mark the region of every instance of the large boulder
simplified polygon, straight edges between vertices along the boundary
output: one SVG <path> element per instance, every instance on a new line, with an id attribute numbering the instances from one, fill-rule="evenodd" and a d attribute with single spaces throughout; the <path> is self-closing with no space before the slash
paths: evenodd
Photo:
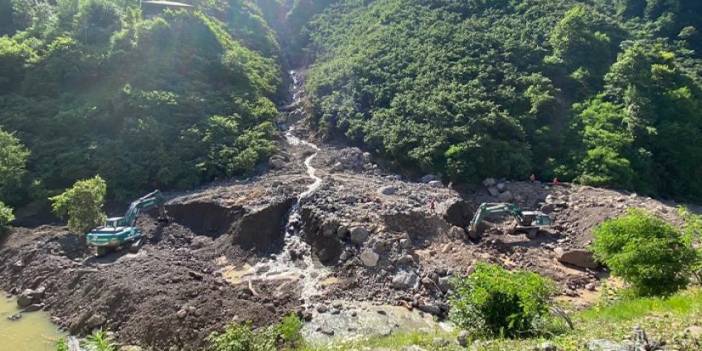
<path id="1" fill-rule="evenodd" d="M 599 267 L 598 263 L 595 260 L 592 253 L 586 250 L 582 249 L 578 249 L 564 250 L 558 247 L 555 251 L 558 261 L 564 264 L 571 265 L 579 268 L 588 269 L 595 269 Z"/>
<path id="2" fill-rule="evenodd" d="M 17 300 L 17 304 L 20 308 L 24 308 L 34 304 L 40 303 L 44 295 L 45 289 L 43 286 L 36 289 L 26 289 L 18 295 Z"/>
<path id="3" fill-rule="evenodd" d="M 386 185 L 388 186 L 384 186 L 378 189 L 378 193 L 384 195 L 392 195 L 396 193 L 398 189 L 397 188 L 397 187 L 390 185 Z"/>
<path id="4" fill-rule="evenodd" d="M 455 226 L 464 228 L 468 226 L 472 216 L 473 208 L 464 200 L 458 197 L 454 197 L 442 202 L 437 205 L 437 212 L 440 213 L 447 222 Z"/>
<path id="5" fill-rule="evenodd" d="M 441 179 L 437 176 L 432 174 L 427 174 L 421 178 L 421 182 L 424 183 L 428 183 L 432 181 L 435 181 Z"/>

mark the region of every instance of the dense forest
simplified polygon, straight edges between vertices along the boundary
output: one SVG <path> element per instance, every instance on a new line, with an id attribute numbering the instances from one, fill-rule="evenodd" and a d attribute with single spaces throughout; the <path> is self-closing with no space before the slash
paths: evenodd
<path id="1" fill-rule="evenodd" d="M 308 82 L 316 123 L 327 136 L 342 136 L 396 162 L 401 167 L 439 173 L 457 182 L 474 183 L 486 177 L 528 178 L 531 173 L 542 179 L 574 180 L 587 184 L 630 189 L 644 193 L 681 198 L 702 198 L 702 38 L 702 2 L 695 0 L 466 0 L 387 0 L 367 1 L 350 0 L 337 2 L 308 24 L 309 49 L 316 57 Z"/>
<path id="2" fill-rule="evenodd" d="M 277 104 L 282 103 L 285 68 L 310 65 L 307 83 L 314 126 L 326 137 L 342 137 L 409 171 L 439 173 L 447 180 L 470 184 L 487 177 L 558 179 L 633 190 L 647 194 L 693 200 L 702 198 L 702 2 L 695 0 L 375 0 L 201 0 L 187 1 L 189 8 L 163 8 L 128 0 L 0 0 L 0 200 L 17 207 L 56 194 L 76 180 L 100 175 L 107 181 L 109 197 L 124 200 L 148 189 L 188 189 L 212 180 L 247 174 L 275 152 Z"/>
<path id="3" fill-rule="evenodd" d="M 274 103 L 281 85 L 280 46 L 256 4 L 237 0 L 197 2 L 194 9 L 140 8 L 138 1 L 76 0 L 40 1 L 0 0 L 0 87 L 0 143 L 15 147 L 13 162 L 0 166 L 13 176 L 0 181 L 0 199 L 13 205 L 26 203 L 34 199 L 44 200 L 77 180 L 99 174 L 107 180 L 112 198 L 125 199 L 149 188 L 175 189 L 190 188 L 205 181 L 247 173 L 274 151 L 276 107 Z"/>

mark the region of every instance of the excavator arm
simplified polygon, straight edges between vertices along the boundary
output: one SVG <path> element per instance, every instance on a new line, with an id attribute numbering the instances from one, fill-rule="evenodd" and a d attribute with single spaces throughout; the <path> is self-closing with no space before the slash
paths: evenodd
<path id="1" fill-rule="evenodd" d="M 161 218 L 165 217 L 164 199 L 159 190 L 156 190 L 138 199 L 131 203 L 124 217 L 124 223 L 128 226 L 134 226 L 139 215 L 142 212 L 158 206 L 159 208 L 159 217 Z"/>

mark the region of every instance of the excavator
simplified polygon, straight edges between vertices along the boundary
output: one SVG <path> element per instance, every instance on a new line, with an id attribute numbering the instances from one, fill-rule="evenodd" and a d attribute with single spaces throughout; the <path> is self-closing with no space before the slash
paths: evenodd
<path id="1" fill-rule="evenodd" d="M 159 190 L 156 190 L 132 202 L 123 217 L 118 217 L 108 218 L 103 226 L 93 229 L 85 236 L 88 244 L 96 247 L 96 256 L 103 256 L 111 250 L 121 247 L 126 244 L 131 244 L 132 248 L 136 248 L 140 245 L 143 234 L 141 230 L 136 226 L 136 221 L 140 213 L 155 207 L 159 208 L 159 222 L 167 221 L 163 197 Z"/>
<path id="2" fill-rule="evenodd" d="M 531 239 L 535 238 L 541 228 L 551 225 L 552 221 L 548 215 L 540 211 L 525 211 L 515 204 L 511 203 L 482 203 L 479 207 L 471 221 L 468 230 L 469 237 L 473 239 L 479 239 L 482 235 L 485 229 L 483 222 L 484 217 L 490 214 L 502 213 L 506 213 L 513 216 L 517 221 L 517 225 L 513 231 L 517 233 L 526 233 L 527 237 Z"/>

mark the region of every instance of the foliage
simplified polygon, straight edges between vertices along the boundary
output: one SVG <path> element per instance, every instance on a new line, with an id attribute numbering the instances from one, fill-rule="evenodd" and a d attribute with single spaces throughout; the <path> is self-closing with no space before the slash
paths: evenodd
<path id="1" fill-rule="evenodd" d="M 673 293 L 688 285 L 691 265 L 697 258 L 697 254 L 689 241 L 675 228 L 657 217 L 638 209 L 631 209 L 626 215 L 613 219 L 607 220 L 594 229 L 594 240 L 592 246 L 592 250 L 597 260 L 607 265 L 613 274 L 621 277 L 632 286 L 634 292 L 640 295 L 656 295 Z"/>
<path id="2" fill-rule="evenodd" d="M 282 322 L 260 329 L 254 330 L 250 322 L 241 324 L 237 323 L 230 325 L 222 333 L 214 333 L 208 337 L 209 347 L 209 351 L 272 351 L 291 348 L 299 345 L 302 340 L 300 332 L 303 324 L 295 314 L 292 314 L 283 318 Z"/>
<path id="3" fill-rule="evenodd" d="M 51 197 L 52 209 L 55 214 L 61 217 L 68 217 L 68 226 L 71 231 L 82 234 L 99 225 L 104 224 L 106 217 L 102 209 L 106 192 L 106 182 L 99 176 L 95 176 L 94 178 L 77 181 L 73 186 L 61 194 Z"/>
<path id="4" fill-rule="evenodd" d="M 2 235 L 6 228 L 5 227 L 14 220 L 14 216 L 13 211 L 10 207 L 6 206 L 1 200 L 0 202 L 0 235 L 1 233 Z"/>
<path id="5" fill-rule="evenodd" d="M 0 123 L 33 151 L 28 161 L 29 179 L 13 201 L 19 205 L 37 199 L 31 194 L 46 192 L 54 193 L 81 179 L 100 173 L 109 185 L 109 196 L 124 200 L 149 189 L 186 189 L 217 178 L 238 176 L 250 172 L 272 153 L 275 130 L 272 123 L 277 115 L 274 100 L 281 82 L 277 56 L 279 50 L 272 30 L 267 26 L 253 1 L 197 1 L 198 11 L 166 11 L 146 17 L 141 14 L 137 2 L 97 0 L 63 0 L 54 2 L 26 3 L 12 8 L 14 35 L 0 39 Z M 220 138 L 213 138 L 213 130 L 223 124 L 227 126 Z"/>
<path id="6" fill-rule="evenodd" d="M 506 177 L 523 179 L 533 172 L 540 178 L 558 177 L 588 184 L 634 189 L 641 193 L 702 199 L 702 150 L 700 106 L 702 95 L 700 35 L 702 8 L 696 0 L 658 2 L 592 0 L 466 1 L 385 0 L 373 1 L 344 0 L 331 4 L 306 27 L 311 39 L 308 48 L 317 59 L 306 80 L 317 126 L 328 137 L 343 136 L 392 161 L 398 166 L 419 172 L 437 172 L 457 181 L 475 183 L 486 177 Z"/>
<path id="7" fill-rule="evenodd" d="M 17 185 L 20 181 L 26 170 L 26 162 L 29 155 L 29 152 L 14 135 L 4 131 L 0 127 L 0 198 L 7 194 L 11 187 Z"/>
<path id="8" fill-rule="evenodd" d="M 66 338 L 60 338 L 56 343 L 56 351 L 69 351 L 68 342 L 67 344 Z"/>
<path id="9" fill-rule="evenodd" d="M 530 335 L 535 333 L 535 325 L 549 315 L 550 299 L 555 287 L 548 279 L 531 272 L 519 271 L 511 272 L 495 265 L 480 263 L 468 277 L 457 279 L 453 282 L 454 292 L 450 299 L 450 319 L 460 327 L 501 336 L 513 337 Z"/>
<path id="10" fill-rule="evenodd" d="M 84 345 L 88 350 L 93 351 L 117 351 L 118 345 L 114 342 L 112 337 L 106 332 L 101 329 L 96 330 L 91 334 L 86 337 Z"/>

